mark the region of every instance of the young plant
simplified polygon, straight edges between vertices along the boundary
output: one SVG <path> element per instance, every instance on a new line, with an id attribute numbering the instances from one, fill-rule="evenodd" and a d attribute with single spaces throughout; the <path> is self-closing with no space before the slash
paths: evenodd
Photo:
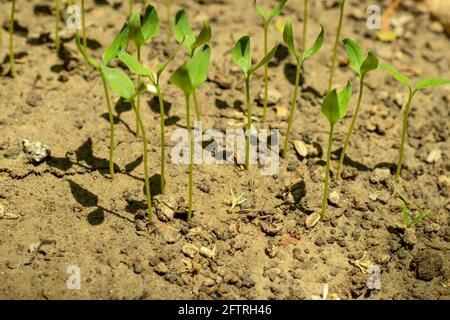
<path id="1" fill-rule="evenodd" d="M 296 61 L 296 77 L 294 87 L 294 91 L 291 103 L 291 107 L 289 116 L 288 121 L 288 126 L 284 143 L 282 154 L 282 158 L 285 159 L 286 157 L 288 146 L 290 133 L 292 129 L 293 120 L 294 114 L 296 108 L 298 89 L 299 87 L 300 75 L 303 64 L 306 60 L 315 55 L 321 48 L 323 43 L 324 37 L 324 29 L 321 25 L 321 31 L 315 41 L 314 45 L 310 49 L 303 52 L 299 52 L 295 47 L 293 31 L 292 22 L 289 18 L 284 28 L 283 37 L 284 42 L 288 48 L 290 52 Z"/>
<path id="2" fill-rule="evenodd" d="M 303 52 L 304 51 L 306 50 L 307 42 L 307 31 L 308 25 L 309 7 L 309 0 L 304 0 L 304 17 L 303 22 L 304 20 L 303 29 L 302 48 Z"/>
<path id="3" fill-rule="evenodd" d="M 251 75 L 259 69 L 270 61 L 274 56 L 278 46 L 278 43 L 270 50 L 268 54 L 263 57 L 256 65 L 252 66 L 251 49 L 249 36 L 243 36 L 238 40 L 233 49 L 232 54 L 233 61 L 240 66 L 243 72 L 245 80 L 246 101 L 247 111 L 247 126 L 246 135 L 245 158 L 245 167 L 248 171 L 250 163 L 250 154 L 249 156 L 250 142 L 251 125 L 252 115 L 252 106 L 250 98 L 250 81 Z"/>
<path id="4" fill-rule="evenodd" d="M 257 0 L 254 0 L 253 4 L 256 11 L 259 16 L 260 17 L 264 27 L 264 55 L 268 55 L 268 30 L 270 23 L 274 17 L 280 14 L 283 8 L 287 2 L 287 0 L 279 0 L 278 4 L 275 8 L 270 11 L 268 15 L 264 12 L 263 8 L 256 6 Z M 267 106 L 268 90 L 268 62 L 264 66 L 264 95 L 263 110 L 262 123 L 264 126 L 266 119 Z"/>
<path id="5" fill-rule="evenodd" d="M 448 80 L 437 78 L 428 78 L 418 82 L 415 86 L 412 81 L 408 77 L 401 73 L 391 65 L 387 64 L 381 64 L 380 68 L 388 72 L 396 79 L 402 84 L 408 88 L 408 97 L 403 109 L 404 116 L 403 117 L 403 126 L 401 140 L 400 151 L 398 163 L 395 178 L 395 180 L 398 180 L 400 176 L 403 163 L 404 155 L 404 149 L 406 141 L 407 136 L 407 132 L 408 120 L 412 101 L 417 92 L 422 90 L 440 86 L 450 84 L 450 80 Z"/>
<path id="6" fill-rule="evenodd" d="M 185 94 L 186 108 L 186 121 L 189 138 L 189 168 L 188 215 L 187 222 L 190 223 L 192 215 L 192 203 L 193 181 L 193 167 L 194 149 L 193 132 L 190 117 L 190 98 L 198 87 L 207 79 L 208 72 L 211 61 L 211 51 L 208 45 L 204 45 L 201 49 L 196 52 L 189 61 L 181 66 L 174 72 L 170 78 L 170 82 L 181 90 Z"/>
<path id="7" fill-rule="evenodd" d="M 191 59 L 195 53 L 196 49 L 201 47 L 209 42 L 212 36 L 212 31 L 210 26 L 208 22 L 204 21 L 201 31 L 197 37 L 193 34 L 187 15 L 184 9 L 177 11 L 175 19 L 174 31 L 177 42 L 185 45 L 189 52 Z M 196 118 L 197 122 L 201 120 L 201 115 L 200 108 L 198 102 L 195 87 L 192 94 L 195 108 Z"/>
<path id="8" fill-rule="evenodd" d="M 340 13 L 338 25 L 335 42 L 333 48 L 333 53 L 330 71 L 328 89 L 329 92 L 332 89 L 333 83 L 334 72 L 336 63 L 338 46 L 340 42 L 340 36 L 341 32 L 344 13 L 344 9 L 346 0 L 340 0 Z"/>
<path id="9" fill-rule="evenodd" d="M 366 56 L 363 51 L 359 45 L 354 41 L 350 39 L 344 39 L 345 50 L 346 50 L 349 59 L 349 63 L 352 70 L 356 73 L 360 80 L 359 83 L 359 94 L 356 107 L 352 119 L 349 130 L 346 136 L 344 144 L 340 157 L 340 161 L 338 166 L 336 178 L 339 179 L 346 154 L 346 152 L 354 126 L 359 113 L 363 95 L 365 77 L 372 71 L 377 69 L 379 63 L 378 58 L 370 50 Z"/>
<path id="10" fill-rule="evenodd" d="M 81 12 L 82 28 L 82 32 L 83 48 L 86 53 L 87 51 L 87 35 L 86 26 L 85 7 L 85 0 L 81 0 Z"/>
<path id="11" fill-rule="evenodd" d="M 344 117 L 347 112 L 350 98 L 352 93 L 352 88 L 350 80 L 345 89 L 339 92 L 335 89 L 330 92 L 325 98 L 321 108 L 321 112 L 329 122 L 330 128 L 327 152 L 327 157 L 325 177 L 324 186 L 324 191 L 321 215 L 320 216 L 323 221 L 325 214 L 327 206 L 328 191 L 330 171 L 331 153 L 333 138 L 334 127 L 337 122 L 344 118 Z"/>
<path id="12" fill-rule="evenodd" d="M 402 207 L 402 213 L 406 228 L 410 228 L 412 226 L 425 219 L 429 214 L 429 212 L 423 211 L 413 219 L 408 211 L 407 204 L 404 199 L 398 199 L 401 203 Z"/>
<path id="13" fill-rule="evenodd" d="M 9 47 L 10 73 L 11 77 L 16 77 L 15 63 L 14 58 L 15 58 L 14 53 L 14 21 L 15 9 L 16 1 L 12 0 L 11 11 L 9 25 Z"/>
<path id="14" fill-rule="evenodd" d="M 60 14 L 60 0 L 55 0 L 55 40 L 56 50 L 59 51 L 60 49 L 60 41 L 59 32 Z"/>
<path id="15" fill-rule="evenodd" d="M 142 46 L 146 43 L 158 33 L 159 29 L 159 20 L 158 15 L 155 9 L 152 5 L 147 5 L 143 17 L 141 17 L 141 11 L 139 10 L 135 11 L 130 17 L 128 21 L 129 29 L 128 35 L 130 40 L 135 44 L 137 51 L 137 58 L 140 63 L 141 61 L 141 52 Z M 141 95 L 139 90 L 137 93 L 136 109 L 137 107 L 137 114 L 140 114 L 141 106 Z M 140 75 L 138 75 L 137 80 L 137 87 L 140 88 L 141 86 L 142 80 Z M 139 136 L 140 131 L 138 123 L 138 119 L 136 119 L 136 136 Z"/>
<path id="16" fill-rule="evenodd" d="M 129 0 L 129 16 L 131 16 L 133 12 L 133 10 L 134 0 Z"/>

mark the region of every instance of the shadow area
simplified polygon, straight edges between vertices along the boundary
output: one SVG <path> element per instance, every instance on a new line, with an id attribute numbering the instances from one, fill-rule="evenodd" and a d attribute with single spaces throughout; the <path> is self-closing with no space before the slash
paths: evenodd
<path id="1" fill-rule="evenodd" d="M 343 164 L 354 168 L 358 170 L 358 171 L 367 172 L 372 170 L 372 169 L 365 165 L 359 162 L 353 160 L 346 155 L 344 159 L 344 160 Z M 340 148 L 332 152 L 333 157 L 336 159 L 340 159 L 341 154 L 343 150 L 343 148 Z"/>

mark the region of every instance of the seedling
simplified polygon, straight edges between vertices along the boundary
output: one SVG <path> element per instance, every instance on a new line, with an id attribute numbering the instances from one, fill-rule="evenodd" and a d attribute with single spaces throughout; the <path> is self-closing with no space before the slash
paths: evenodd
<path id="1" fill-rule="evenodd" d="M 87 37 L 86 26 L 85 7 L 85 0 L 81 0 L 81 10 L 82 28 L 82 32 L 83 48 L 86 53 L 87 51 Z"/>
<path id="2" fill-rule="evenodd" d="M 264 55 L 268 55 L 268 30 L 270 23 L 274 17 L 280 14 L 283 8 L 287 2 L 287 0 L 280 0 L 275 8 L 270 11 L 267 16 L 262 8 L 256 5 L 257 1 L 258 0 L 254 0 L 253 4 L 256 11 L 259 16 L 260 17 L 264 27 Z M 264 126 L 266 119 L 267 106 L 268 90 L 268 62 L 264 66 L 264 95 L 263 110 L 262 123 Z"/>
<path id="3" fill-rule="evenodd" d="M 130 17 L 128 23 L 129 27 L 129 31 L 128 35 L 129 39 L 135 44 L 137 51 L 137 58 L 140 63 L 141 61 L 141 52 L 142 46 L 146 43 L 158 33 L 159 29 L 159 20 L 158 15 L 155 9 L 152 5 L 148 5 L 145 9 L 144 15 L 141 19 L 141 11 L 139 10 L 135 11 Z M 140 91 L 138 91 L 136 104 L 137 110 L 137 114 L 140 114 L 141 106 L 141 96 Z M 136 136 L 139 136 L 140 131 L 138 121 L 136 118 Z M 142 80 L 140 75 L 138 75 L 137 80 L 137 87 L 140 88 L 141 86 Z"/>
<path id="4" fill-rule="evenodd" d="M 406 228 L 410 228 L 412 226 L 425 219 L 429 214 L 429 212 L 423 211 L 413 219 L 408 211 L 407 204 L 404 199 L 399 199 L 400 203 L 401 202 L 403 218 L 405 223 Z"/>
<path id="5" fill-rule="evenodd" d="M 193 34 L 187 15 L 184 9 L 177 11 L 175 20 L 174 31 L 177 42 L 184 44 L 187 48 L 189 52 L 191 59 L 195 53 L 196 49 L 201 47 L 209 42 L 212 36 L 212 31 L 210 26 L 208 22 L 204 21 L 201 31 L 197 37 Z M 200 107 L 199 106 L 196 93 L 195 87 L 192 94 L 195 108 L 196 118 L 197 121 L 200 121 L 201 117 Z"/>
<path id="6" fill-rule="evenodd" d="M 328 91 L 331 91 L 333 85 L 333 81 L 335 66 L 336 65 L 337 53 L 338 46 L 340 42 L 340 37 L 342 26 L 344 11 L 345 4 L 346 0 L 340 0 L 340 13 L 338 25 L 335 42 L 333 48 L 333 53 L 331 65 L 330 70 L 329 80 Z"/>
<path id="7" fill-rule="evenodd" d="M 395 178 L 395 180 L 398 180 L 400 176 L 403 163 L 404 155 L 404 149 L 406 141 L 407 136 L 407 132 L 408 120 L 412 101 L 415 95 L 418 91 L 448 84 L 450 84 L 450 80 L 448 80 L 437 78 L 428 78 L 418 82 L 415 86 L 410 79 L 401 73 L 391 65 L 387 64 L 383 64 L 379 67 L 388 72 L 402 84 L 407 87 L 409 92 L 407 100 L 403 110 L 404 115 L 403 120 L 403 125 L 399 158 Z"/>
<path id="8" fill-rule="evenodd" d="M 131 16 L 133 12 L 133 10 L 134 0 L 129 0 L 129 16 Z"/>
<path id="9" fill-rule="evenodd" d="M 59 51 L 60 49 L 60 42 L 59 31 L 60 13 L 60 0 L 55 0 L 55 40 L 56 50 Z"/>
<path id="10" fill-rule="evenodd" d="M 249 169 L 250 159 L 249 151 L 250 147 L 250 137 L 252 114 L 252 106 L 250 98 L 250 81 L 251 75 L 259 69 L 270 61 L 274 56 L 278 46 L 278 43 L 270 50 L 268 54 L 263 57 L 256 65 L 252 66 L 251 51 L 250 41 L 250 37 L 248 35 L 240 38 L 235 45 L 232 52 L 232 56 L 233 60 L 236 64 L 240 66 L 243 72 L 245 80 L 246 101 L 247 111 L 247 126 L 246 135 L 245 158 L 245 167 L 247 170 Z"/>
<path id="11" fill-rule="evenodd" d="M 192 215 L 192 201 L 193 179 L 193 158 L 194 154 L 193 149 L 194 148 L 193 141 L 193 132 L 190 119 L 190 98 L 193 94 L 196 88 L 198 88 L 207 78 L 209 68 L 211 61 L 211 51 L 209 45 L 204 45 L 200 50 L 196 51 L 190 60 L 186 63 L 182 65 L 174 72 L 170 78 L 170 82 L 181 90 L 185 94 L 186 108 L 186 118 L 187 128 L 189 135 L 189 178 L 188 211 L 188 217 L 187 222 L 190 223 Z"/>
<path id="12" fill-rule="evenodd" d="M 293 95 L 291 103 L 291 107 L 289 116 L 288 121 L 288 126 L 287 130 L 283 149 L 282 154 L 283 159 L 285 159 L 287 153 L 289 138 L 292 127 L 294 114 L 296 107 L 298 90 L 299 86 L 300 76 L 302 66 L 305 61 L 315 55 L 319 51 L 322 46 L 324 38 L 324 29 L 321 25 L 321 31 L 315 41 L 314 45 L 310 49 L 303 52 L 302 53 L 297 50 L 295 46 L 294 39 L 292 24 L 292 21 L 289 19 L 285 25 L 283 35 L 283 39 L 290 52 L 296 61 L 296 76 Z"/>
<path id="13" fill-rule="evenodd" d="M 329 122 L 330 128 L 327 152 L 327 157 L 325 177 L 324 186 L 324 191 L 321 215 L 322 221 L 324 218 L 327 206 L 328 190 L 330 171 L 331 153 L 333 138 L 334 127 L 337 122 L 344 118 L 345 114 L 347 113 L 349 101 L 352 93 L 352 88 L 350 80 L 345 89 L 339 92 L 335 89 L 328 93 L 324 100 L 321 108 L 321 112 Z"/>
<path id="14" fill-rule="evenodd" d="M 378 58 L 370 50 L 366 56 L 363 51 L 359 45 L 354 41 L 350 39 L 344 39 L 345 50 L 346 50 L 349 59 L 349 63 L 352 70 L 356 73 L 360 80 L 359 83 L 359 94 L 355 111 L 354 112 L 349 130 L 346 136 L 340 159 L 339 165 L 337 170 L 337 174 L 336 178 L 339 179 L 340 177 L 341 171 L 346 154 L 346 152 L 354 126 L 359 113 L 363 95 L 365 77 L 372 71 L 377 69 L 379 63 Z"/>
<path id="15" fill-rule="evenodd" d="M 161 91 L 161 76 L 163 72 L 169 64 L 174 58 L 180 47 L 180 45 L 173 54 L 163 63 L 158 66 L 156 73 L 154 73 L 149 69 L 144 66 L 135 58 L 131 55 L 125 51 L 119 52 L 118 56 L 121 61 L 128 67 L 131 72 L 137 75 L 147 77 L 151 83 L 156 89 L 157 96 L 159 101 L 160 111 L 160 125 L 161 147 L 161 192 L 164 193 L 165 187 L 165 132 L 164 115 L 165 117 L 164 108 L 164 102 L 163 97 Z"/>
<path id="16" fill-rule="evenodd" d="M 14 58 L 14 21 L 15 9 L 16 1 L 12 0 L 11 11 L 9 25 L 9 48 L 10 52 L 9 56 L 10 60 L 10 72 L 12 78 L 16 77 L 15 63 Z"/>

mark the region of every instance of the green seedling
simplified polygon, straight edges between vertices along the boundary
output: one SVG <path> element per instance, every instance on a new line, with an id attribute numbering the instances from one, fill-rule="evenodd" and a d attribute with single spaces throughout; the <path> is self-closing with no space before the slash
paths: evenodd
<path id="1" fill-rule="evenodd" d="M 350 66 L 352 70 L 356 73 L 360 80 L 359 83 L 359 94 L 356 107 L 352 119 L 349 130 L 346 136 L 343 147 L 337 172 L 336 178 L 339 179 L 346 154 L 346 152 L 351 136 L 356 120 L 358 116 L 362 100 L 364 87 L 364 81 L 366 76 L 372 71 L 378 69 L 379 60 L 370 50 L 366 56 L 363 51 L 359 45 L 354 41 L 350 39 L 344 39 L 344 44 L 348 57 Z"/>
<path id="2" fill-rule="evenodd" d="M 145 77 L 149 79 L 151 83 L 156 89 L 157 96 L 159 101 L 160 111 L 160 125 L 161 147 L 161 192 L 164 193 L 165 187 L 165 132 L 164 115 L 165 117 L 164 108 L 164 101 L 163 96 L 161 92 L 161 76 L 164 71 L 169 64 L 174 58 L 180 47 L 180 45 L 173 54 L 163 63 L 158 66 L 156 73 L 154 73 L 148 68 L 144 66 L 134 57 L 125 51 L 121 51 L 118 56 L 121 61 L 126 65 L 131 72 L 137 75 Z"/>
<path id="3" fill-rule="evenodd" d="M 60 49 L 60 41 L 59 32 L 60 14 L 60 0 L 55 0 L 55 40 L 56 50 L 59 51 Z"/>
<path id="4" fill-rule="evenodd" d="M 275 8 L 270 11 L 267 16 L 262 8 L 256 5 L 257 1 L 258 0 L 254 0 L 253 4 L 256 11 L 259 16 L 260 17 L 264 27 L 264 55 L 268 55 L 268 30 L 270 23 L 273 19 L 275 17 L 280 14 L 283 8 L 287 2 L 287 0 L 280 0 Z M 262 124 L 264 125 L 266 120 L 267 106 L 268 90 L 268 62 L 264 66 L 264 96 L 263 109 Z"/>
<path id="5" fill-rule="evenodd" d="M 114 120 L 112 106 L 106 80 L 107 80 L 104 70 L 109 70 L 107 67 L 110 62 L 117 57 L 119 51 L 125 47 L 127 43 L 128 26 L 124 25 L 120 32 L 104 52 L 102 58 L 102 62 L 100 63 L 88 55 L 81 44 L 78 31 L 76 35 L 76 41 L 77 47 L 87 65 L 91 66 L 99 72 L 101 76 L 103 84 L 105 98 L 107 105 L 109 115 L 110 129 L 110 147 L 109 162 L 111 178 L 114 178 Z"/>
<path id="6" fill-rule="evenodd" d="M 129 16 L 131 16 L 133 12 L 134 0 L 129 0 Z"/>
<path id="7" fill-rule="evenodd" d="M 174 29 L 175 37 L 178 43 L 184 44 L 187 48 L 189 52 L 191 59 L 195 53 L 196 49 L 201 47 L 209 42 L 212 36 L 212 31 L 210 26 L 208 22 L 204 20 L 202 28 L 200 32 L 197 37 L 193 33 L 186 13 L 184 9 L 178 11 L 175 18 Z M 192 94 L 195 108 L 196 118 L 197 122 L 201 120 L 201 115 L 200 108 L 198 102 L 195 88 Z"/>
<path id="8" fill-rule="evenodd" d="M 16 77 L 15 63 L 14 58 L 14 23 L 15 9 L 16 1 L 12 0 L 11 11 L 9 25 L 9 47 L 10 73 L 11 77 Z"/>
<path id="9" fill-rule="evenodd" d="M 304 0 L 304 15 L 303 22 L 304 20 L 303 29 L 302 48 L 302 50 L 306 51 L 307 41 L 307 31 L 308 25 L 309 7 L 309 2 L 308 0 Z"/>
<path id="10" fill-rule="evenodd" d="M 380 68 L 388 72 L 396 79 L 402 84 L 408 88 L 408 97 L 403 109 L 404 116 L 403 119 L 403 126 L 401 140 L 400 152 L 395 178 L 396 181 L 400 178 L 404 157 L 404 149 L 407 137 L 407 132 L 408 120 L 412 101 L 417 92 L 422 90 L 440 86 L 450 84 L 450 80 L 443 79 L 439 78 L 428 78 L 418 82 L 415 86 L 412 81 L 408 77 L 401 73 L 395 68 L 389 64 L 381 64 Z"/>
<path id="11" fill-rule="evenodd" d="M 208 45 L 204 45 L 200 50 L 197 50 L 189 61 L 178 68 L 170 77 L 170 82 L 181 90 L 185 94 L 186 108 L 186 122 L 189 135 L 189 174 L 188 215 L 187 221 L 190 223 L 192 215 L 192 202 L 193 180 L 193 159 L 194 155 L 193 134 L 190 117 L 190 98 L 198 87 L 205 81 L 206 81 L 211 61 L 211 50 Z"/>
<path id="12" fill-rule="evenodd" d="M 247 35 L 240 38 L 235 45 L 232 52 L 232 57 L 234 62 L 241 67 L 244 75 L 245 81 L 247 116 L 246 145 L 245 148 L 245 167 L 248 171 L 250 162 L 249 148 L 250 150 L 250 135 L 252 115 L 252 106 L 250 98 L 250 81 L 251 75 L 270 61 L 274 56 L 278 46 L 278 43 L 270 50 L 268 54 L 263 57 L 256 65 L 252 66 L 251 50 L 250 41 L 250 37 Z"/>
<path id="13" fill-rule="evenodd" d="M 299 52 L 295 47 L 293 31 L 292 22 L 290 18 L 285 25 L 283 35 L 283 39 L 291 54 L 295 58 L 296 62 L 296 77 L 295 81 L 293 97 L 292 98 L 290 112 L 288 120 L 288 126 L 284 143 L 282 154 L 282 158 L 285 159 L 287 152 L 290 133 L 292 129 L 294 113 L 296 108 L 297 99 L 300 77 L 301 70 L 304 62 L 313 56 L 318 53 L 322 46 L 324 38 L 324 29 L 321 25 L 321 31 L 315 41 L 314 45 L 309 49 L 303 52 Z"/>
<path id="14" fill-rule="evenodd" d="M 321 108 L 321 112 L 329 122 L 330 128 L 327 152 L 327 157 L 325 177 L 324 186 L 324 191 L 321 215 L 320 214 L 322 221 L 324 218 L 327 206 L 328 191 L 330 171 L 331 153 L 332 146 L 333 140 L 333 135 L 335 124 L 343 118 L 347 112 L 350 98 L 351 98 L 352 90 L 351 82 L 349 81 L 345 89 L 339 92 L 335 89 L 328 93 L 324 100 Z"/>
<path id="15" fill-rule="evenodd" d="M 331 91 L 333 85 L 333 81 L 335 66 L 336 65 L 337 53 L 338 46 L 340 42 L 340 36 L 342 28 L 342 25 L 344 13 L 344 9 L 346 0 L 340 0 L 340 13 L 337 31 L 335 41 L 333 48 L 333 52 L 329 78 L 328 91 Z"/>
<path id="16" fill-rule="evenodd" d="M 87 51 L 87 36 L 86 25 L 85 6 L 85 0 L 81 0 L 81 12 L 82 28 L 82 32 L 83 48 L 86 53 Z"/>
<path id="17" fill-rule="evenodd" d="M 159 20 L 158 15 L 155 9 L 152 5 L 147 5 L 144 14 L 141 18 L 141 10 L 135 11 L 130 17 L 128 21 L 129 29 L 128 38 L 133 42 L 136 47 L 137 53 L 137 58 L 140 63 L 141 61 L 141 51 L 143 46 L 152 38 L 158 33 L 159 29 Z M 137 99 L 136 104 L 137 110 L 137 114 L 140 114 L 141 106 L 141 95 L 140 90 L 137 94 Z M 140 88 L 141 86 L 142 80 L 140 75 L 138 75 L 137 80 L 137 87 Z M 138 121 L 136 118 L 136 136 L 139 136 L 140 132 Z"/>
<path id="18" fill-rule="evenodd" d="M 410 228 L 412 226 L 425 219 L 429 214 L 429 212 L 423 211 L 413 219 L 408 211 L 407 204 L 403 199 L 399 199 L 400 203 L 401 202 L 403 218 L 405 223 L 406 228 Z"/>

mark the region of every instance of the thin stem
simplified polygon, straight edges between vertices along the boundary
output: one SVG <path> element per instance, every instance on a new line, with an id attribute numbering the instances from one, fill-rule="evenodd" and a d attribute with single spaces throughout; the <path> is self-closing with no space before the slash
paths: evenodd
<path id="1" fill-rule="evenodd" d="M 401 142 L 399 158 L 395 178 L 396 181 L 398 181 L 400 177 L 404 158 L 404 148 L 406 143 L 407 135 L 407 131 L 408 121 L 411 103 L 414 95 L 410 87 L 409 90 L 409 95 L 404 111 L 403 125 Z"/>
<path id="2" fill-rule="evenodd" d="M 303 51 L 307 50 L 306 49 L 307 41 L 307 33 L 308 15 L 308 0 L 304 0 L 304 20 L 303 33 L 303 37 L 302 41 Z"/>
<path id="3" fill-rule="evenodd" d="M 86 26 L 85 8 L 85 1 L 83 0 L 81 0 L 81 9 L 82 25 L 83 47 L 86 53 L 87 51 L 87 43 Z"/>
<path id="4" fill-rule="evenodd" d="M 161 150 L 161 191 L 164 195 L 165 189 L 165 125 L 164 118 L 165 114 L 164 109 L 164 103 L 159 84 L 156 86 L 160 109 L 160 128 Z"/>
<path id="5" fill-rule="evenodd" d="M 301 68 L 301 62 L 297 60 L 296 75 L 293 97 L 291 103 L 291 107 L 289 116 L 288 121 L 288 126 L 282 153 L 282 158 L 285 159 L 286 157 L 288 146 L 290 133 L 292 129 L 293 120 L 294 114 L 296 107 L 297 98 L 299 85 Z"/>
<path id="6" fill-rule="evenodd" d="M 189 225 L 190 222 L 192 217 L 192 203 L 193 181 L 193 137 L 192 130 L 190 122 L 190 96 L 186 94 L 186 116 L 187 128 L 189 135 L 189 150 L 190 148 L 189 155 L 189 183 L 188 190 L 189 188 L 188 195 L 188 217 L 187 221 Z"/>
<path id="7" fill-rule="evenodd" d="M 171 11 L 171 0 L 166 0 L 166 8 L 167 20 L 168 30 L 167 37 L 167 41 L 169 41 L 172 36 L 172 28 Z"/>
<path id="8" fill-rule="evenodd" d="M 56 9 L 55 16 L 55 38 L 56 50 L 59 51 L 60 49 L 60 41 L 59 32 L 60 14 L 60 0 L 55 0 L 55 11 Z"/>
<path id="9" fill-rule="evenodd" d="M 268 64 L 267 62 L 264 66 L 264 99 L 263 108 L 262 125 L 264 126 L 266 119 L 267 108 L 268 90 Z M 264 23 L 264 56 L 267 55 L 268 51 L 268 23 Z"/>
<path id="10" fill-rule="evenodd" d="M 133 0 L 129 0 L 129 15 L 130 17 L 133 11 L 133 6 L 134 2 Z"/>
<path id="11" fill-rule="evenodd" d="M 250 97 L 250 78 L 248 75 L 245 80 L 246 97 L 247 111 L 247 125 L 246 136 L 245 157 L 245 167 L 248 171 L 249 168 L 250 162 L 250 153 L 249 155 L 250 147 L 250 136 L 252 117 L 252 107 Z"/>
<path id="12" fill-rule="evenodd" d="M 343 148 L 340 156 L 340 160 L 337 171 L 336 179 L 339 180 L 340 178 L 342 168 L 345 158 L 347 149 L 350 139 L 356 120 L 358 116 L 363 94 L 364 88 L 364 77 L 363 75 L 360 79 L 359 94 L 357 102 L 357 105 L 354 113 L 353 116 L 349 130 L 346 136 Z"/>
<path id="13" fill-rule="evenodd" d="M 147 200 L 148 212 L 148 216 L 150 223 L 152 220 L 152 202 L 151 197 L 149 180 L 148 163 L 148 162 L 147 139 L 144 125 L 142 121 L 141 116 L 136 107 L 134 103 L 134 101 L 131 101 L 132 106 L 138 120 L 138 124 L 140 127 L 142 134 L 143 143 L 144 155 L 144 170 L 145 188 Z"/>
<path id="14" fill-rule="evenodd" d="M 331 153 L 333 139 L 334 125 L 330 124 L 330 129 L 328 145 L 327 154 L 326 170 L 325 175 L 324 187 L 323 204 L 322 202 L 321 220 L 325 219 L 324 218 L 327 205 L 328 192 L 329 182 L 330 171 Z"/>
<path id="15" fill-rule="evenodd" d="M 142 81 L 141 77 L 142 76 L 138 75 L 137 80 L 137 85 L 138 91 L 136 99 L 137 99 L 137 110 L 139 113 L 140 115 L 141 105 L 141 96 L 140 89 Z M 137 57 L 139 62 L 141 62 L 141 48 L 139 45 L 137 48 Z M 138 120 L 136 117 L 136 137 L 139 137 L 140 133 L 138 122 Z"/>
<path id="16" fill-rule="evenodd" d="M 342 26 L 344 12 L 345 0 L 341 0 L 340 7 L 340 14 L 336 36 L 335 43 L 334 43 L 332 60 L 329 79 L 328 91 L 331 91 L 333 83 L 334 72 L 336 63 L 337 55 L 337 51 L 339 43 Z"/>
<path id="17" fill-rule="evenodd" d="M 194 88 L 193 95 L 193 99 L 195 108 L 196 118 L 197 121 L 201 121 L 201 116 L 200 109 L 197 98 L 196 91 Z"/>
<path id="18" fill-rule="evenodd" d="M 14 23 L 15 7 L 16 1 L 14 0 L 12 2 L 10 19 L 9 28 L 9 33 L 10 37 L 9 39 L 10 59 L 10 63 L 11 77 L 16 77 L 15 63 L 14 58 L 14 41 L 13 37 L 14 33 Z"/>
<path id="19" fill-rule="evenodd" d="M 105 78 L 103 73 L 101 73 L 102 82 L 103 82 L 104 93 L 107 105 L 109 117 L 110 129 L 110 138 L 109 159 L 109 165 L 111 178 L 114 179 L 115 172 L 114 171 L 114 148 L 115 150 L 114 141 L 114 120 L 113 111 L 112 107 L 109 93 Z"/>

